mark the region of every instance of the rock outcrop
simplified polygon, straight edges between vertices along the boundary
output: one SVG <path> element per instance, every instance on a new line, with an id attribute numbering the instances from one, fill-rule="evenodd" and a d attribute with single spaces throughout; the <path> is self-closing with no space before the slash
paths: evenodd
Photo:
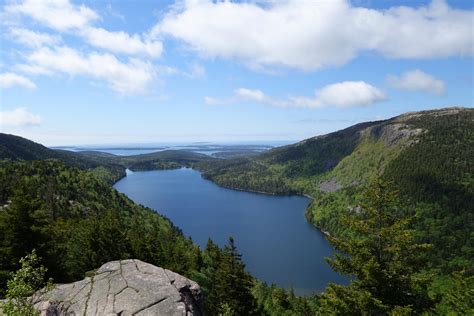
<path id="1" fill-rule="evenodd" d="M 327 181 L 323 181 L 319 183 L 318 188 L 320 191 L 327 192 L 335 192 L 339 190 L 344 187 L 339 183 L 338 183 L 336 179 L 333 178 Z"/>
<path id="2" fill-rule="evenodd" d="M 39 292 L 32 297 L 33 304 L 44 316 L 61 315 L 166 315 L 202 315 L 198 305 L 202 297 L 199 284 L 171 271 L 137 260 L 132 259 L 106 263 L 97 270 L 93 276 L 74 283 L 57 285 L 51 290 L 47 292 Z"/>

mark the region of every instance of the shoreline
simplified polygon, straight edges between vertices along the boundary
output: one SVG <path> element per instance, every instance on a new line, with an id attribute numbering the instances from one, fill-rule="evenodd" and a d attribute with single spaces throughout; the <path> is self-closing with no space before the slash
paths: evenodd
<path id="1" fill-rule="evenodd" d="M 203 177 L 203 172 L 200 170 L 192 167 L 182 166 L 181 168 L 189 168 L 200 173 L 201 177 L 205 180 L 209 181 L 221 188 L 250 193 L 260 194 L 274 196 L 296 196 L 305 197 L 309 199 L 310 201 L 308 205 L 305 210 L 305 220 L 324 235 L 326 239 L 333 236 L 328 231 L 324 230 L 316 225 L 311 219 L 313 215 L 309 212 L 309 208 L 314 198 L 310 195 L 306 193 L 296 194 L 281 194 L 262 191 L 252 190 L 248 190 L 237 188 L 232 187 L 224 186 L 216 182 L 211 179 Z M 136 170 L 139 172 L 154 171 L 175 170 L 180 168 L 170 168 L 168 169 L 163 169 L 141 170 Z M 121 180 L 126 177 L 127 177 L 127 173 L 125 171 L 125 175 L 113 183 L 112 187 Z M 126 169 L 135 172 L 135 171 L 125 168 Z M 311 218 L 310 219 L 308 214 L 310 214 Z"/>

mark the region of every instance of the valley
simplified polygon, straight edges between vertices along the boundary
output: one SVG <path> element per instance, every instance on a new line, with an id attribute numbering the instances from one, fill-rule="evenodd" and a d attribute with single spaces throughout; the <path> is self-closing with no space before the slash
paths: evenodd
<path id="1" fill-rule="evenodd" d="M 220 246 L 225 246 L 229 236 L 234 237 L 249 272 L 257 278 L 270 284 L 274 283 L 283 288 L 293 288 L 296 295 L 306 295 L 322 292 L 329 282 L 343 284 L 347 283 L 347 279 L 331 270 L 323 258 L 332 256 L 334 251 L 322 234 L 305 221 L 304 212 L 309 202 L 307 198 L 295 196 L 271 196 L 224 189 L 202 178 L 199 172 L 187 168 L 161 171 L 132 172 L 114 185 L 115 189 L 125 194 L 137 203 L 150 207 L 169 219 L 182 230 L 185 236 L 191 237 L 203 249 L 210 238 Z"/>
<path id="2" fill-rule="evenodd" d="M 401 244 L 415 242 L 423 248 L 423 255 L 415 258 L 426 262 L 412 269 L 424 268 L 416 275 L 430 276 L 426 290 L 418 294 L 440 302 L 432 308 L 441 311 L 452 308 L 444 293 L 461 293 L 472 284 L 472 244 L 474 192 L 474 109 L 450 108 L 422 112 L 408 113 L 388 120 L 362 123 L 337 132 L 308 139 L 298 143 L 270 149 L 258 154 L 220 158 L 185 150 L 165 150 L 146 154 L 125 156 L 96 151 L 75 152 L 50 149 L 17 136 L 1 134 L 0 141 L 2 189 L 0 197 L 3 206 L 0 215 L 2 247 L 1 277 L 2 284 L 18 259 L 32 246 L 40 253 L 55 280 L 62 282 L 77 280 L 86 272 L 108 261 L 133 257 L 171 269 L 198 282 L 211 298 L 204 302 L 204 310 L 217 311 L 218 291 L 223 291 L 234 273 L 253 286 L 242 284 L 242 291 L 253 297 L 254 303 L 271 312 L 308 313 L 333 310 L 334 291 L 346 290 L 348 295 L 363 295 L 363 282 L 358 279 L 347 285 L 348 279 L 330 269 L 345 273 L 346 267 L 327 240 L 341 251 L 351 253 L 355 244 L 371 242 L 360 237 L 360 213 L 370 211 L 370 204 L 380 198 L 391 205 L 387 223 L 391 238 Z M 282 295 L 284 304 L 268 306 L 269 295 Z M 57 262 L 57 252 L 66 251 L 67 255 Z M 322 259 L 328 256 L 334 256 L 329 267 Z M 218 276 L 223 283 L 209 281 Z M 397 267 L 413 268 L 405 263 Z M 311 224 L 326 234 L 321 235 Z M 461 282 L 463 274 L 470 276 Z M 18 236 L 31 236 L 28 240 Z"/>

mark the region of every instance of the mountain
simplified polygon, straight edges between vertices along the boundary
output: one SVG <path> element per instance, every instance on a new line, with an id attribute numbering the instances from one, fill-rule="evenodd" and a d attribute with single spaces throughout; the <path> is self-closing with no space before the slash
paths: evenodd
<path id="1" fill-rule="evenodd" d="M 127 156 L 119 156 L 108 153 L 93 151 L 74 152 L 65 150 L 55 149 L 48 148 L 42 145 L 21 137 L 13 135 L 0 133 L 0 159 L 21 160 L 25 160 L 30 161 L 34 160 L 57 159 L 62 161 L 67 165 L 91 171 L 111 183 L 115 182 L 124 176 L 126 168 L 136 171 L 180 168 L 181 166 L 190 167 L 199 162 L 214 160 L 214 158 L 203 154 L 182 150 L 165 150 L 147 154 Z"/>
<path id="2" fill-rule="evenodd" d="M 293 145 L 277 148 L 253 157 L 220 160 L 180 151 L 164 152 L 138 156 L 123 157 L 96 152 L 78 153 L 55 151 L 13 135 L 0 134 L 0 190 L 0 296 L 5 295 L 7 276 L 19 267 L 20 259 L 35 249 L 51 277 L 61 283 L 75 281 L 94 274 L 92 270 L 108 261 L 135 258 L 175 271 L 196 281 L 201 285 L 204 295 L 203 309 L 208 314 L 231 313 L 243 315 L 252 314 L 259 308 L 267 314 L 316 314 L 346 298 L 340 307 L 347 310 L 371 297 L 382 297 L 385 305 L 376 307 L 399 312 L 410 311 L 414 293 L 428 302 L 418 302 L 423 311 L 432 312 L 436 303 L 437 314 L 449 314 L 452 310 L 471 311 L 474 304 L 470 293 L 474 280 L 474 213 L 474 109 L 451 108 L 405 114 L 388 120 L 362 123 L 334 133 L 311 138 Z M 339 265 L 361 272 L 349 287 L 330 285 L 325 293 L 311 298 L 299 298 L 274 286 L 267 286 L 255 280 L 248 274 L 232 239 L 222 250 L 210 240 L 203 251 L 168 220 L 152 210 L 136 204 L 102 180 L 111 178 L 94 176 L 112 166 L 148 169 L 176 167 L 183 165 L 199 168 L 206 177 L 226 187 L 278 194 L 307 194 L 313 199 L 306 212 L 308 220 L 330 235 L 329 240 L 350 241 L 346 255 L 339 255 Z M 376 178 L 397 191 L 397 201 L 389 208 L 374 206 L 385 218 L 385 227 L 377 226 L 381 221 L 360 201 L 366 186 Z M 384 194 L 371 194 L 370 204 L 384 200 Z M 393 290 L 400 284 L 406 291 L 386 291 L 388 282 Z M 356 235 L 355 222 L 359 232 L 366 230 L 369 234 Z M 352 226 L 346 219 L 357 217 Z M 403 252 L 420 248 L 420 252 Z M 384 232 L 391 238 L 381 238 Z M 429 289 L 429 300 L 425 294 Z"/>
<path id="3" fill-rule="evenodd" d="M 15 135 L 0 133 L 0 159 L 19 160 L 27 160 L 25 161 L 52 159 L 57 159 L 63 161 L 66 165 L 76 167 L 94 172 L 95 174 L 112 183 L 125 176 L 125 170 L 123 166 L 109 161 L 95 159 L 84 156 L 71 151 L 50 149 L 42 145 L 21 137 Z"/>
<path id="4" fill-rule="evenodd" d="M 44 264 L 49 268 L 50 274 L 56 281 L 67 282 L 82 278 L 85 272 L 92 270 L 108 261 L 132 257 L 154 263 L 158 263 L 179 273 L 188 273 L 194 263 L 194 245 L 168 220 L 152 210 L 136 204 L 108 184 L 89 172 L 80 169 L 65 166 L 63 162 L 58 160 L 35 160 L 31 161 L 0 161 L 0 180 L 2 184 L 0 194 L 0 272 L 13 270 L 18 259 L 34 248 L 44 260 Z"/>
<path id="5" fill-rule="evenodd" d="M 57 158 L 57 153 L 54 151 L 44 146 L 31 141 L 21 137 L 9 134 L 0 133 L 0 157 L 4 159 L 19 160 L 17 159 L 26 160 L 32 160 L 53 158 Z"/>
<path id="6" fill-rule="evenodd" d="M 207 155 L 184 150 L 165 150 L 146 154 L 126 156 L 120 156 L 102 152 L 90 151 L 78 152 L 79 155 L 105 164 L 110 163 L 115 163 L 134 171 L 136 171 L 170 169 L 184 167 L 191 167 L 198 162 L 209 161 L 213 161 L 215 159 Z"/>
<path id="7" fill-rule="evenodd" d="M 407 113 L 387 120 L 363 123 L 329 134 L 308 139 L 292 145 L 276 148 L 255 157 L 196 164 L 205 177 L 224 187 L 275 194 L 305 194 L 313 197 L 306 213 L 308 220 L 323 231 L 334 236 L 343 237 L 348 233 L 342 219 L 349 210 L 355 210 L 366 185 L 377 177 L 392 182 L 409 214 L 402 214 L 417 217 L 415 226 L 420 240 L 434 244 L 430 260 L 433 266 L 446 272 L 463 269 L 474 272 L 474 255 L 472 251 L 474 224 L 473 208 L 474 202 L 474 109 L 460 108 L 448 108 L 435 110 Z"/>
<path id="8" fill-rule="evenodd" d="M 52 277 L 64 290 L 65 284 L 85 278 L 98 286 L 105 274 L 93 278 L 96 269 L 107 262 L 134 258 L 170 270 L 197 281 L 201 285 L 205 299 L 201 305 L 207 315 L 218 315 L 224 303 L 238 315 L 251 315 L 256 306 L 255 299 L 250 292 L 253 285 L 253 277 L 246 271 L 232 239 L 222 250 L 210 240 L 205 249 L 201 249 L 168 220 L 156 211 L 135 203 L 108 184 L 88 171 L 66 166 L 62 161 L 49 159 L 26 161 L 0 161 L 0 315 L 2 307 L 2 298 L 20 293 L 30 296 L 31 289 L 39 285 L 39 281 L 33 276 L 33 262 L 37 266 L 36 260 L 30 263 L 20 259 L 33 256 L 42 258 L 43 269 L 38 270 L 47 278 Z M 114 293 L 138 292 L 141 286 L 135 282 L 138 278 L 128 278 L 131 288 L 123 285 L 128 269 L 136 267 L 136 263 L 122 267 L 118 270 L 123 274 L 119 279 L 111 281 L 112 287 L 122 287 Z M 96 288 L 95 294 L 107 297 L 107 285 Z M 172 275 L 168 274 L 169 282 L 178 288 L 180 280 L 171 281 Z M 139 279 L 152 277 L 148 268 L 143 266 L 148 276 L 138 275 Z M 87 308 L 88 293 L 76 297 L 85 298 Z M 12 277 L 12 272 L 20 268 L 16 277 Z M 116 303 L 129 301 L 117 298 Z M 142 302 L 146 308 L 151 302 Z M 15 301 L 19 296 L 10 296 Z M 32 280 L 32 285 L 24 286 Z M 89 286 L 89 292 L 95 290 Z M 75 289 L 77 295 L 81 290 Z M 14 280 L 7 283 L 7 279 Z"/>

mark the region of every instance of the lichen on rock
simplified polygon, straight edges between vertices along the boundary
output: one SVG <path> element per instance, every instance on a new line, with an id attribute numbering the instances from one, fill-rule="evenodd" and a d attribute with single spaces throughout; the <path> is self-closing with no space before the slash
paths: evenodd
<path id="1" fill-rule="evenodd" d="M 45 316 L 62 315 L 135 315 L 139 316 L 148 315 L 201 315 L 199 304 L 202 298 L 201 289 L 197 283 L 171 271 L 135 259 L 114 261 L 102 265 L 92 276 L 80 281 L 68 284 L 58 284 L 49 292 L 40 291 L 32 297 L 33 306 Z"/>

